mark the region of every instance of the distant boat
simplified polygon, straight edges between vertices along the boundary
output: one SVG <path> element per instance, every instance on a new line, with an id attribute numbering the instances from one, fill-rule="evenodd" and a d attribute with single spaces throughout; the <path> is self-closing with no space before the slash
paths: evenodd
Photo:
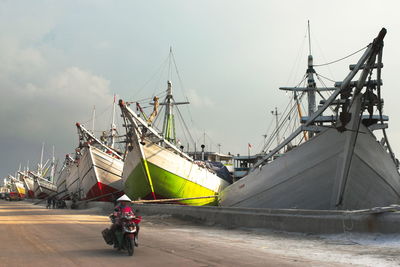
<path id="1" fill-rule="evenodd" d="M 307 87 L 280 88 L 300 94 L 304 92 L 308 95 L 309 107 L 309 115 L 301 119 L 302 125 L 272 150 L 266 150 L 264 157 L 255 164 L 248 175 L 225 189 L 220 195 L 220 205 L 232 207 L 317 209 L 327 210 L 344 209 L 355 210 L 400 203 L 400 176 L 398 170 L 398 163 L 390 147 L 385 130 L 388 117 L 382 114 L 381 86 L 382 82 L 381 77 L 383 40 L 387 30 L 382 29 L 377 37 L 368 46 L 356 65 L 350 65 L 350 72 L 342 82 L 336 83 L 334 88 L 315 88 L 315 73 L 312 56 L 310 52 L 306 77 Z M 321 102 L 321 106 L 315 111 L 315 94 L 324 91 L 332 91 L 330 97 Z M 373 130 L 382 130 L 384 138 L 381 142 L 377 140 Z M 291 145 L 297 136 L 304 139 L 298 146 Z M 322 114 L 332 106 L 333 114 L 329 116 Z M 352 80 L 358 74 L 358 80 Z M 372 74 L 376 76 L 374 81 Z"/>
<path id="2" fill-rule="evenodd" d="M 51 164 L 49 167 L 45 167 L 49 161 L 48 159 L 44 165 L 43 162 L 44 144 L 43 142 L 41 153 L 40 161 L 38 164 L 36 171 L 27 171 L 28 177 L 32 177 L 34 182 L 33 185 L 34 197 L 40 199 L 44 199 L 56 194 L 57 190 L 56 185 L 53 183 L 56 167 L 57 169 L 54 155 L 54 146 L 53 149 L 53 155 L 51 160 Z"/>
<path id="3" fill-rule="evenodd" d="M 174 203 L 190 205 L 216 205 L 217 201 L 216 197 L 221 190 L 230 184 L 218 176 L 215 172 L 200 163 L 196 163 L 192 158 L 177 147 L 177 142 L 175 134 L 175 120 L 173 110 L 173 106 L 181 104 L 186 104 L 189 102 L 175 102 L 172 93 L 172 83 L 168 81 L 167 93 L 163 103 L 158 103 L 158 98 L 154 98 L 153 104 L 155 108 L 153 114 L 145 121 L 132 111 L 124 101 L 120 100 L 119 104 L 124 118 L 127 134 L 127 149 L 123 174 L 123 179 L 125 183 L 124 192 L 133 199 L 183 199 Z M 156 108 L 159 104 L 165 106 L 163 131 L 160 133 L 151 126 L 153 115 L 158 113 Z"/>
<path id="4" fill-rule="evenodd" d="M 34 194 L 36 198 L 40 199 L 44 199 L 56 194 L 57 190 L 56 185 L 46 179 L 43 178 L 39 176 L 35 173 L 34 172 L 30 172 L 34 177 Z"/>
<path id="5" fill-rule="evenodd" d="M 17 178 L 13 176 L 9 175 L 10 187 L 10 198 L 20 200 L 25 198 L 26 196 L 26 191 L 23 182 L 21 181 Z"/>
<path id="6" fill-rule="evenodd" d="M 20 181 L 23 181 L 26 193 L 26 196 L 30 198 L 34 198 L 34 179 L 31 175 L 30 176 L 28 171 L 23 171 L 25 172 L 18 171 L 19 177 L 20 177 Z"/>

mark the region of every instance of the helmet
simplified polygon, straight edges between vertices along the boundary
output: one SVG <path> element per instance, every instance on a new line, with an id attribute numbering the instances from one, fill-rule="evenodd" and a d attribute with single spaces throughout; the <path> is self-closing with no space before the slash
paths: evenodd
<path id="1" fill-rule="evenodd" d="M 116 200 L 118 201 L 116 202 L 123 202 L 124 201 L 131 202 L 131 199 L 125 194 Z"/>

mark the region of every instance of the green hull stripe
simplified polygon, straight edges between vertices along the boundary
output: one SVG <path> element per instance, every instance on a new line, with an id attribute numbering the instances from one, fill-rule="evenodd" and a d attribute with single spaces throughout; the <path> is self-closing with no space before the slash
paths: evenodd
<path id="1" fill-rule="evenodd" d="M 151 176 L 147 162 L 147 160 L 142 159 L 142 161 L 146 174 L 152 194 L 153 198 L 156 199 L 155 194 L 154 187 L 153 185 Z"/>
<path id="2" fill-rule="evenodd" d="M 204 187 L 165 170 L 147 161 L 146 161 L 151 178 L 155 194 L 163 197 L 164 198 L 186 198 L 208 196 L 216 195 L 217 192 Z M 141 165 L 139 164 L 131 173 L 125 183 L 125 193 L 132 199 L 141 199 L 151 194 L 152 190 Z M 181 204 L 194 205 L 202 206 L 203 205 L 217 205 L 217 198 L 210 198 L 208 199 L 204 199 L 180 201 Z"/>

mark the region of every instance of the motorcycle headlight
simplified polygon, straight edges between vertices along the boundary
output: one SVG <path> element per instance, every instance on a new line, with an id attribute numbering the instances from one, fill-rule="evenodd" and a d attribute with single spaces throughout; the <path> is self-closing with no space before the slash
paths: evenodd
<path id="1" fill-rule="evenodd" d="M 128 220 L 130 220 L 134 218 L 134 216 L 132 215 L 125 215 L 124 218 Z"/>
<path id="2" fill-rule="evenodd" d="M 124 231 L 130 233 L 132 233 L 136 231 L 136 226 L 132 224 L 124 226 Z"/>

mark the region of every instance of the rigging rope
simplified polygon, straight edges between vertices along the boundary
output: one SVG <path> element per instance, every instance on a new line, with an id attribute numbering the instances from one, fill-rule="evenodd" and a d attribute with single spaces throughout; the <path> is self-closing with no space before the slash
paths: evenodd
<path id="1" fill-rule="evenodd" d="M 300 48 L 297 54 L 297 56 L 291 70 L 290 71 L 287 81 L 287 83 L 288 85 L 291 80 L 293 81 L 292 84 L 294 83 L 297 76 L 298 75 L 299 67 L 300 60 L 303 55 L 305 45 L 305 41 L 307 38 L 307 30 L 306 28 L 305 33 Z"/>
<path id="2" fill-rule="evenodd" d="M 321 83 L 324 87 L 324 88 L 328 88 L 327 87 L 325 84 L 320 78 L 318 73 L 316 73 L 317 78 Z M 326 99 L 318 89 L 317 92 L 321 97 L 322 99 L 326 101 Z M 334 111 L 334 110 L 330 105 L 329 108 L 330 108 L 333 113 Z M 329 92 L 328 93 L 329 95 Z"/>
<path id="3" fill-rule="evenodd" d="M 185 93 L 185 88 L 179 72 L 178 69 L 174 55 L 171 50 L 172 61 L 173 61 L 176 73 L 177 73 L 178 80 L 183 94 L 186 99 L 187 102 L 190 102 L 189 99 Z M 187 108 L 189 115 L 191 121 L 193 122 L 193 118 L 189 107 L 187 107 Z"/>
<path id="4" fill-rule="evenodd" d="M 112 109 L 113 104 L 110 104 L 106 106 L 101 112 L 96 114 L 94 117 L 95 120 L 100 117 L 104 115 L 104 113 Z M 91 118 L 84 122 L 82 122 L 83 125 L 87 125 L 86 124 L 93 121 L 93 117 L 91 117 Z M 104 121 L 101 122 L 104 123 Z M 95 131 L 97 131 L 96 129 Z"/>
<path id="5" fill-rule="evenodd" d="M 329 78 L 318 73 L 316 73 L 317 77 L 319 76 L 327 80 L 335 83 L 336 81 Z"/>
<path id="6" fill-rule="evenodd" d="M 194 144 L 195 143 L 193 138 L 187 126 L 187 125 L 183 119 L 183 117 L 178 106 L 176 106 L 176 110 L 178 111 L 179 116 L 181 119 L 181 124 L 182 122 L 189 136 L 191 141 Z M 185 136 L 186 138 L 186 135 Z"/>
<path id="7" fill-rule="evenodd" d="M 156 70 L 152 76 L 140 87 L 139 88 L 134 94 L 135 95 L 131 97 L 134 98 L 134 96 L 139 94 L 153 79 L 161 70 L 162 73 L 165 68 L 166 64 L 166 63 L 169 57 L 169 55 L 160 65 Z"/>
<path id="8" fill-rule="evenodd" d="M 161 92 L 157 94 L 153 94 L 153 96 L 152 97 L 148 97 L 144 98 L 134 101 L 135 102 L 141 103 L 145 101 L 152 101 L 154 97 L 155 96 L 159 96 L 157 97 L 162 98 L 167 94 L 165 90 L 161 91 Z M 149 108 L 147 107 L 141 107 L 144 108 Z"/>
<path id="9" fill-rule="evenodd" d="M 294 107 L 296 107 L 295 105 L 290 108 L 292 109 L 289 109 L 291 105 L 290 102 L 286 107 L 283 113 L 285 116 L 281 116 L 281 117 L 278 122 L 278 127 L 276 128 L 275 129 L 266 143 L 262 151 L 264 151 L 272 145 L 273 141 L 277 136 L 278 132 L 284 127 L 284 123 L 282 122 L 285 122 L 290 114 L 292 113 Z"/>
<path id="10" fill-rule="evenodd" d="M 369 46 L 366 46 L 362 48 L 344 57 L 327 63 L 322 64 L 318 64 L 312 66 L 314 67 L 317 67 L 329 65 L 335 63 L 336 63 L 352 56 L 366 49 Z"/>

